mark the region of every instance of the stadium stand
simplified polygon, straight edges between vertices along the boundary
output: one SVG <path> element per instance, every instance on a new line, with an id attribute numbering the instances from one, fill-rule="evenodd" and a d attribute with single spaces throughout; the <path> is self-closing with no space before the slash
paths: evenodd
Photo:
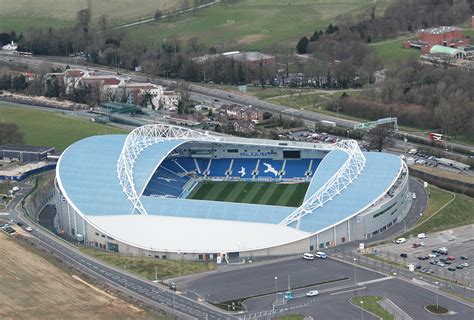
<path id="1" fill-rule="evenodd" d="M 240 179 L 244 180 L 251 179 L 259 180 L 300 179 L 311 178 L 320 162 L 319 159 L 309 159 L 287 160 L 233 158 L 208 159 L 185 157 L 173 157 L 164 160 L 153 175 L 143 193 L 144 196 L 168 197 L 177 198 L 189 192 L 189 185 L 186 187 L 192 176 L 202 177 Z"/>

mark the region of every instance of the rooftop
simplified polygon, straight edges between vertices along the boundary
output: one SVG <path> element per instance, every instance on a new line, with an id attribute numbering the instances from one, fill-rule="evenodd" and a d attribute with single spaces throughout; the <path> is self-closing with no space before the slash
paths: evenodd
<path id="1" fill-rule="evenodd" d="M 446 54 L 453 55 L 462 50 L 457 49 L 440 45 L 435 45 L 430 49 L 430 53 L 442 53 Z"/>
<path id="2" fill-rule="evenodd" d="M 9 144 L 5 145 L 0 145 L 0 150 L 1 152 L 6 151 L 17 151 L 22 152 L 37 153 L 54 152 L 54 148 L 50 147 L 33 146 L 29 145 L 12 145 Z"/>
<path id="3" fill-rule="evenodd" d="M 421 32 L 426 33 L 437 34 L 441 34 L 450 32 L 455 31 L 461 31 L 462 29 L 457 27 L 451 26 L 439 26 L 441 27 L 437 27 L 425 29 L 421 29 Z"/>

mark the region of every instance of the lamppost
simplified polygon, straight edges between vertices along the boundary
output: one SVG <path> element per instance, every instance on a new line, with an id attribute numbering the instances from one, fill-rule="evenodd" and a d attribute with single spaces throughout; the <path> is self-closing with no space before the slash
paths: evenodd
<path id="1" fill-rule="evenodd" d="M 355 258 L 353 258 L 354 264 L 354 283 L 357 284 L 356 273 L 357 268 L 356 267 L 356 263 L 357 259 Z"/>
<path id="2" fill-rule="evenodd" d="M 127 290 L 127 280 L 126 269 L 126 265 L 124 265 L 124 272 L 125 270 L 124 274 L 125 280 L 125 286 Z"/>
<path id="3" fill-rule="evenodd" d="M 277 283 L 278 277 L 276 276 L 274 277 L 275 281 L 275 295 L 276 299 L 275 300 L 275 305 L 277 302 L 278 298 Z"/>
<path id="4" fill-rule="evenodd" d="M 361 311 L 361 320 L 363 320 L 363 305 L 364 301 L 362 300 L 360 301 L 361 305 L 360 309 Z"/>
<path id="5" fill-rule="evenodd" d="M 439 307 L 439 293 L 438 295 L 439 286 L 438 288 L 439 282 L 437 281 L 435 282 L 436 288 L 436 308 L 438 311 Z"/>

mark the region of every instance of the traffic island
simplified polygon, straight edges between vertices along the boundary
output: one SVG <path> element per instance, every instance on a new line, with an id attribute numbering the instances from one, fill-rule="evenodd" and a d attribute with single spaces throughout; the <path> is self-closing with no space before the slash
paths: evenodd
<path id="1" fill-rule="evenodd" d="M 435 314 L 442 315 L 442 314 L 446 314 L 450 311 L 448 309 L 442 306 L 434 304 L 429 304 L 431 305 L 426 305 L 425 308 L 428 312 Z"/>

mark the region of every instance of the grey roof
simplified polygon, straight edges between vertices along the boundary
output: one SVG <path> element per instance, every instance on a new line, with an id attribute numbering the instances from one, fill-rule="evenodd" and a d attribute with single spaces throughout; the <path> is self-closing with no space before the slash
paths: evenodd
<path id="1" fill-rule="evenodd" d="M 0 145 L 0 151 L 7 151 L 22 152 L 37 153 L 54 152 L 54 148 L 50 147 L 35 146 L 29 145 L 20 145 L 9 144 L 5 145 Z"/>

